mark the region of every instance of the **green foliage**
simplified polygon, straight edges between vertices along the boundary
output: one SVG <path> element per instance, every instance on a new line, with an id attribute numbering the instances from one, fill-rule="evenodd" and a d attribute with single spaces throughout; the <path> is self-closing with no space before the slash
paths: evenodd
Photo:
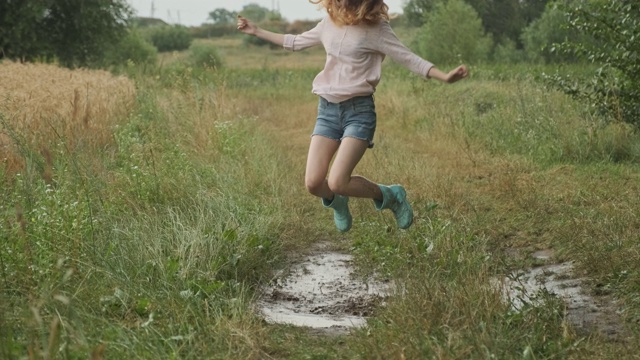
<path id="1" fill-rule="evenodd" d="M 187 28 L 179 25 L 167 26 L 150 29 L 150 33 L 149 37 L 153 45 L 161 52 L 180 51 L 188 49 L 191 44 L 192 40 L 191 34 Z"/>
<path id="2" fill-rule="evenodd" d="M 116 43 L 125 35 L 126 22 L 130 14 L 130 8 L 125 0 L 98 0 L 89 2 L 81 0 L 64 0 L 60 1 L 13 1 L 0 3 L 0 47 L 4 56 L 14 59 L 32 60 L 38 58 L 51 60 L 56 59 L 66 67 L 95 66 L 101 63 L 106 48 Z"/>
<path id="3" fill-rule="evenodd" d="M 156 65 L 158 61 L 158 51 L 152 44 L 145 40 L 139 31 L 135 29 L 130 29 L 126 36 L 117 44 L 111 48 L 105 55 L 104 64 L 106 66 L 119 66 L 131 63 L 141 65 Z"/>
<path id="4" fill-rule="evenodd" d="M 640 128 L 640 3 L 619 1 L 590 1 L 565 4 L 563 8 L 567 13 L 569 25 L 577 32 L 587 34 L 594 38 L 596 42 L 577 42 L 567 39 L 559 46 L 563 51 L 577 54 L 581 58 L 600 66 L 590 79 L 580 81 L 557 74 L 550 79 L 567 93 L 582 100 L 607 119 L 625 122 Z"/>
<path id="5" fill-rule="evenodd" d="M 568 62 L 574 62 L 578 60 L 573 52 L 563 52 L 557 51 L 557 45 L 566 41 L 574 43 L 582 43 L 593 42 L 593 39 L 587 34 L 575 30 L 569 27 L 564 10 L 560 7 L 558 2 L 551 2 L 547 7 L 541 16 L 524 29 L 521 38 L 528 60 L 535 62 L 553 63 Z"/>
<path id="6" fill-rule="evenodd" d="M 42 13 L 47 10 L 44 3 L 29 1 L 2 1 L 0 4 L 0 58 L 7 57 L 11 59 L 30 60 L 38 57 L 51 55 L 50 45 L 46 40 L 46 35 L 41 26 L 37 26 L 42 22 Z"/>
<path id="7" fill-rule="evenodd" d="M 461 62 L 468 63 L 480 63 L 487 60 L 493 42 L 491 38 L 484 33 L 480 19 L 474 9 L 462 0 L 450 0 L 436 4 L 432 13 L 428 14 L 427 19 L 416 39 L 413 46 L 420 55 L 437 64 L 452 64 Z"/>
<path id="8" fill-rule="evenodd" d="M 436 3 L 442 0 L 409 0 L 404 4 L 403 9 L 403 13 L 406 18 L 408 24 L 412 26 L 420 26 L 424 25 L 426 19 L 426 15 L 431 12 L 434 8 Z"/>
<path id="9" fill-rule="evenodd" d="M 482 21 L 483 27 L 486 33 L 491 34 L 496 42 L 503 43 L 508 40 L 514 42 L 517 48 L 521 48 L 520 37 L 522 31 L 530 22 L 539 17 L 543 11 L 548 0 L 530 0 L 526 1 L 512 0 L 465 0 L 465 2 L 473 7 Z M 404 13 L 407 18 L 407 22 L 413 26 L 422 26 L 439 3 L 445 3 L 450 0 L 408 0 L 404 7 Z"/>
<path id="10" fill-rule="evenodd" d="M 221 24 L 205 24 L 198 27 L 193 27 L 190 29 L 193 38 L 210 38 L 226 36 L 235 35 L 239 33 L 235 24 L 219 25 Z"/>
<path id="11" fill-rule="evenodd" d="M 525 61 L 525 54 L 523 50 L 517 49 L 517 44 L 511 40 L 507 38 L 500 43 L 495 46 L 491 56 L 494 63 L 508 64 L 512 64 L 519 63 Z"/>
<path id="12" fill-rule="evenodd" d="M 191 45 L 190 50 L 189 60 L 194 66 L 206 68 L 212 68 L 219 69 L 223 67 L 223 60 L 215 46 L 199 43 L 195 43 Z"/>
<path id="13" fill-rule="evenodd" d="M 248 19 L 256 23 L 259 23 L 265 21 L 283 21 L 281 14 L 277 11 L 272 11 L 266 8 L 254 3 L 249 3 L 251 4 L 245 5 L 239 14 Z"/>
<path id="14" fill-rule="evenodd" d="M 238 14 L 223 8 L 219 8 L 209 13 L 209 17 L 214 24 L 219 25 L 228 25 L 234 23 Z"/>

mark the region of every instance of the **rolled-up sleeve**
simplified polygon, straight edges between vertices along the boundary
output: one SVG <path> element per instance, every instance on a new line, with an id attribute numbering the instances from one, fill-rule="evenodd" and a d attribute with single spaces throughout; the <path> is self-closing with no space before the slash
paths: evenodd
<path id="1" fill-rule="evenodd" d="M 284 42 L 283 46 L 285 50 L 294 51 L 298 51 L 306 49 L 310 47 L 316 46 L 321 44 L 321 38 L 322 30 L 326 18 L 321 21 L 312 29 L 303 33 L 298 35 L 286 34 L 284 37 Z"/>

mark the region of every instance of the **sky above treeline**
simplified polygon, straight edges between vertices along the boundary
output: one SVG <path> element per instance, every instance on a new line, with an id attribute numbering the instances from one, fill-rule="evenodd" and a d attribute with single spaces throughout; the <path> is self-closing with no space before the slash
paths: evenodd
<path id="1" fill-rule="evenodd" d="M 317 6 L 308 2 L 308 0 L 126 0 L 136 12 L 136 16 L 158 18 L 172 24 L 179 24 L 187 26 L 196 26 L 207 22 L 209 12 L 219 8 L 224 8 L 231 11 L 239 11 L 246 5 L 253 3 L 269 9 L 279 10 L 285 19 L 289 21 L 302 20 L 313 20 L 322 18 L 326 13 L 322 10 L 318 10 Z M 390 13 L 402 13 L 402 6 L 406 0 L 384 0 L 390 9 Z"/>

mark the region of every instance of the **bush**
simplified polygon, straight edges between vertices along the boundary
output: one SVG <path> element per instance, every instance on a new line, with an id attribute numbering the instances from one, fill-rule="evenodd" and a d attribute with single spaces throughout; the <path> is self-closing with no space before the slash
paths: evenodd
<path id="1" fill-rule="evenodd" d="M 117 44 L 108 50 L 105 57 L 105 66 L 120 66 L 132 61 L 135 64 L 152 65 L 156 65 L 158 60 L 158 51 L 152 44 L 145 40 L 141 34 L 136 29 L 129 31 L 127 35 Z"/>
<path id="2" fill-rule="evenodd" d="M 191 34 L 187 28 L 183 26 L 175 25 L 177 26 L 168 26 L 155 28 L 151 30 L 150 39 L 154 46 L 161 52 L 180 51 L 188 49 L 191 44 L 192 40 Z"/>
<path id="3" fill-rule="evenodd" d="M 505 38 L 502 43 L 496 45 L 492 54 L 492 58 L 495 63 L 504 64 L 512 64 L 524 62 L 526 57 L 524 51 L 516 48 L 518 47 L 515 42 L 507 38 Z"/>
<path id="4" fill-rule="evenodd" d="M 567 14 L 569 24 L 577 32 L 593 36 L 594 42 L 578 42 L 566 40 L 559 46 L 563 51 L 576 54 L 582 58 L 599 66 L 598 70 L 589 79 L 579 82 L 565 76 L 557 75 L 551 79 L 568 94 L 583 100 L 607 119 L 625 122 L 640 128 L 640 40 L 640 2 L 610 1 L 600 1 L 566 3 L 563 8 Z"/>
<path id="5" fill-rule="evenodd" d="M 559 6 L 557 2 L 550 2 L 547 6 L 541 17 L 533 21 L 529 26 L 524 29 L 521 39 L 528 59 L 533 62 L 548 63 L 574 62 L 578 60 L 574 53 L 556 51 L 557 44 L 567 41 L 578 43 L 594 42 L 592 38 L 586 34 L 578 32 L 568 26 L 565 12 Z"/>
<path id="6" fill-rule="evenodd" d="M 206 24 L 201 26 L 192 28 L 191 30 L 191 34 L 193 38 L 204 38 L 219 37 L 239 34 L 235 24 L 230 25 L 226 24 Z"/>
<path id="7" fill-rule="evenodd" d="M 194 43 L 190 48 L 190 54 L 189 59 L 192 64 L 197 67 L 210 68 L 220 68 L 224 65 L 222 59 L 217 50 L 214 46 L 200 43 Z"/>
<path id="8" fill-rule="evenodd" d="M 485 34 L 481 21 L 476 11 L 469 5 L 462 0 L 450 0 L 445 2 L 440 2 L 436 4 L 433 12 L 427 15 L 426 22 L 422 27 L 413 46 L 418 54 L 437 64 L 451 64 L 460 62 L 475 63 L 486 61 L 493 44 L 493 40 Z"/>

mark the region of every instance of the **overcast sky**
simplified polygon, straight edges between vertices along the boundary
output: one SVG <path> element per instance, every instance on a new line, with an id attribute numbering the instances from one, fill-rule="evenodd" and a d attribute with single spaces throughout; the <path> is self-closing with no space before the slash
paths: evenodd
<path id="1" fill-rule="evenodd" d="M 297 20 L 310 20 L 322 18 L 324 12 L 318 10 L 316 5 L 309 3 L 308 0 L 127 0 L 137 13 L 137 16 L 159 18 L 173 24 L 181 24 L 187 26 L 192 26 L 199 25 L 205 22 L 208 17 L 208 13 L 218 8 L 225 8 L 231 11 L 239 11 L 247 4 L 254 3 L 269 9 L 279 9 L 284 18 L 290 21 Z M 384 0 L 390 9 L 390 13 L 401 13 L 403 4 L 405 0 Z M 152 15 L 152 6 L 154 10 Z"/>

